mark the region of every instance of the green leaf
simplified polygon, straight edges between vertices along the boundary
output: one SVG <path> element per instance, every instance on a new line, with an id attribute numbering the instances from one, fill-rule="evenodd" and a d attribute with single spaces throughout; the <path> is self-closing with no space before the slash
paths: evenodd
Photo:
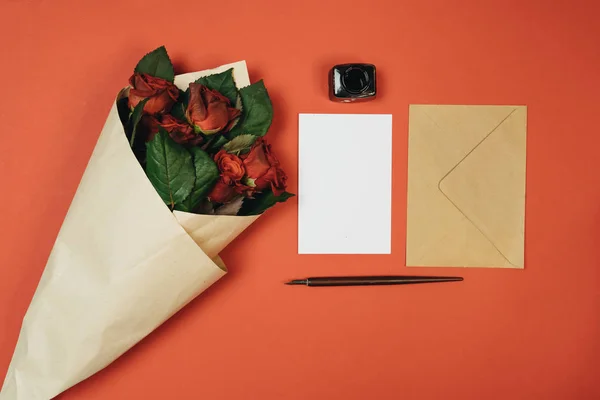
<path id="1" fill-rule="evenodd" d="M 170 82 L 174 82 L 174 73 L 173 66 L 164 46 L 162 46 L 145 55 L 138 63 L 134 70 L 136 73 L 145 73 L 155 77 L 164 79 Z"/>
<path id="2" fill-rule="evenodd" d="M 148 97 L 139 102 L 134 108 L 129 118 L 129 128 L 131 132 L 130 142 L 130 146 L 133 148 L 136 136 L 137 131 L 137 127 L 143 115 L 143 109 L 145 105 L 148 100 Z"/>
<path id="3" fill-rule="evenodd" d="M 174 142 L 163 128 L 159 128 L 159 131 L 153 139 L 146 144 L 147 149 L 146 172 L 149 179 L 165 203 L 172 209 L 183 202 L 191 194 L 195 181 L 194 164 L 192 160 L 192 155 L 181 145 Z"/>
<path id="4" fill-rule="evenodd" d="M 241 119 L 241 116 L 243 112 L 243 109 L 241 97 L 238 92 L 235 104 L 235 108 L 239 110 L 240 110 L 240 116 L 234 120 L 233 121 L 229 129 L 230 131 L 234 129 L 239 123 Z M 231 135 L 226 135 L 229 136 Z"/>
<path id="5" fill-rule="evenodd" d="M 223 145 L 227 143 L 229 141 L 228 140 L 225 136 L 221 135 L 217 135 L 213 139 L 209 139 L 210 141 L 207 145 L 205 150 L 210 153 L 215 153 L 219 151 Z"/>
<path id="6" fill-rule="evenodd" d="M 192 153 L 195 175 L 195 181 L 194 186 L 189 196 L 180 204 L 176 208 L 177 210 L 189 212 L 194 212 L 201 203 L 205 200 L 219 177 L 219 171 L 217 165 L 209 155 L 198 147 L 193 147 L 188 150 Z"/>
<path id="7" fill-rule="evenodd" d="M 239 154 L 246 151 L 250 149 L 254 143 L 257 137 L 253 135 L 247 134 L 244 134 L 237 136 L 230 141 L 223 145 L 223 149 L 230 153 L 235 154 Z"/>
<path id="8" fill-rule="evenodd" d="M 235 106 L 238 95 L 238 91 L 233 77 L 233 67 L 223 72 L 199 78 L 195 82 L 203 85 L 213 90 L 217 91 L 226 97 L 230 100 L 232 106 Z"/>
<path id="9" fill-rule="evenodd" d="M 239 90 L 243 108 L 240 122 L 233 128 L 229 134 L 230 138 L 244 134 L 250 134 L 258 136 L 264 136 L 267 132 L 272 122 L 273 114 L 272 104 L 269 97 L 263 81 L 258 82 Z"/>
<path id="10" fill-rule="evenodd" d="M 185 91 L 179 90 L 179 94 L 177 102 L 173 106 L 170 112 L 172 116 L 181 121 L 187 121 L 185 113 L 187 108 L 189 92 Z"/>
<path id="11" fill-rule="evenodd" d="M 269 208 L 279 202 L 283 202 L 296 195 L 286 192 L 283 193 L 279 196 L 275 196 L 271 190 L 270 190 L 257 195 L 252 199 L 249 198 L 245 199 L 243 205 L 237 215 L 244 215 L 244 216 L 261 214 Z"/>
<path id="12" fill-rule="evenodd" d="M 186 108 L 183 103 L 179 102 L 177 102 L 173 107 L 171 110 L 170 114 L 177 119 L 181 121 L 187 121 L 186 119 L 185 112 L 185 108 Z"/>

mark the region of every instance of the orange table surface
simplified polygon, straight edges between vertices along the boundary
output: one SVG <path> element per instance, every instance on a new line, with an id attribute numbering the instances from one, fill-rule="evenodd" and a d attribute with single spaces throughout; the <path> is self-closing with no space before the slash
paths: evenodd
<path id="1" fill-rule="evenodd" d="M 597 123 L 600 87 L 600 2 L 589 1 L 413 1 L 397 0 L 364 2 L 315 0 L 197 1 L 128 1 L 4 0 L 0 2 L 1 145 L 0 150 L 1 225 L 0 256 L 0 379 L 7 370 L 23 317 L 69 205 L 117 91 L 125 85 L 137 60 L 147 51 L 165 43 L 179 73 L 205 69 L 245 58 L 253 81 L 264 78 L 277 113 L 269 137 L 288 174 L 291 191 L 297 191 L 297 115 L 301 112 L 394 114 L 392 255 L 297 255 L 297 198 L 275 208 L 253 225 L 222 254 L 231 272 L 110 367 L 62 395 L 60 399 L 528 399 L 598 399 L 600 394 L 600 135 Z M 528 139 L 525 270 L 405 268 L 406 183 L 408 104 L 519 104 L 528 105 Z M 464 275 L 464 283 L 366 288 L 312 288 L 283 286 L 286 279 L 329 274 L 392 274 L 397 273 Z M 335 62 L 371 62 L 378 67 L 379 99 L 365 104 L 334 104 L 327 99 L 327 71 Z M 376 208 L 379 190 L 362 181 L 346 195 L 370 196 Z"/>

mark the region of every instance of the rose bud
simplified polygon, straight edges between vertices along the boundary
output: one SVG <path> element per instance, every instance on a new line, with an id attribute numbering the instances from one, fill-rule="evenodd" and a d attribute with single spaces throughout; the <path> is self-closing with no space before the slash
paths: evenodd
<path id="1" fill-rule="evenodd" d="M 246 172 L 248 183 L 257 191 L 261 191 L 269 187 L 277 197 L 285 191 L 286 187 L 287 176 L 284 171 L 280 168 L 280 164 L 278 160 L 272 152 L 270 147 L 263 138 L 258 138 L 249 152 L 243 156 L 243 161 Z"/>
<path id="2" fill-rule="evenodd" d="M 169 114 L 165 114 L 162 118 L 160 124 L 169 134 L 172 139 L 176 142 L 180 144 L 184 144 L 197 145 L 202 142 L 203 139 L 201 135 L 195 133 L 192 127 L 188 124 L 177 119 Z"/>
<path id="3" fill-rule="evenodd" d="M 169 112 L 179 95 L 179 90 L 174 84 L 163 79 L 154 77 L 144 73 L 136 73 L 130 77 L 129 82 L 131 86 L 129 93 L 129 107 L 133 109 L 139 102 L 147 98 L 148 100 L 144 107 L 144 112 L 153 115 Z"/>
<path id="4" fill-rule="evenodd" d="M 215 155 L 214 159 L 220 172 L 220 177 L 212 191 L 208 196 L 212 202 L 221 203 L 227 203 L 237 194 L 243 193 L 245 191 L 249 188 L 241 183 L 241 179 L 245 176 L 245 169 L 242 160 L 236 155 L 227 153 L 226 151 L 222 149 Z"/>
<path id="5" fill-rule="evenodd" d="M 201 132 L 206 135 L 210 135 L 220 132 L 228 132 L 232 127 L 235 121 L 240 115 L 240 110 L 230 106 L 230 100 L 215 90 L 211 90 L 200 84 L 194 83 L 190 83 L 189 88 L 189 99 L 186 111 L 186 117 L 189 123 L 194 126 L 195 132 Z"/>

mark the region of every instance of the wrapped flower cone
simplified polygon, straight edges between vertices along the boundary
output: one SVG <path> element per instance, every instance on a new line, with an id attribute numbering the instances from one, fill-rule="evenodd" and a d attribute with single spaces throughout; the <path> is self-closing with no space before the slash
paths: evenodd
<path id="1" fill-rule="evenodd" d="M 0 400 L 48 400 L 106 367 L 224 275 L 227 270 L 217 254 L 258 217 L 252 216 L 201 215 L 170 210 L 158 194 L 133 154 L 118 115 L 117 106 L 113 105 L 59 233 L 35 294 L 25 316 L 14 354 L 0 394 Z M 239 62 L 212 70 L 176 76 L 175 84 L 182 89 L 199 77 L 221 72 L 233 67 L 236 83 L 240 86 L 250 85 L 245 62 Z"/>

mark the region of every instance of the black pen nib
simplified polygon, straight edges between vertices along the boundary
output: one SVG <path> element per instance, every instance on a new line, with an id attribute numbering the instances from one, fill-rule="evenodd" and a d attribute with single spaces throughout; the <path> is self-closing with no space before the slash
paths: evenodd
<path id="1" fill-rule="evenodd" d="M 292 280 L 285 283 L 287 285 L 305 285 L 307 284 L 307 280 L 303 279 L 295 279 L 297 280 Z"/>

